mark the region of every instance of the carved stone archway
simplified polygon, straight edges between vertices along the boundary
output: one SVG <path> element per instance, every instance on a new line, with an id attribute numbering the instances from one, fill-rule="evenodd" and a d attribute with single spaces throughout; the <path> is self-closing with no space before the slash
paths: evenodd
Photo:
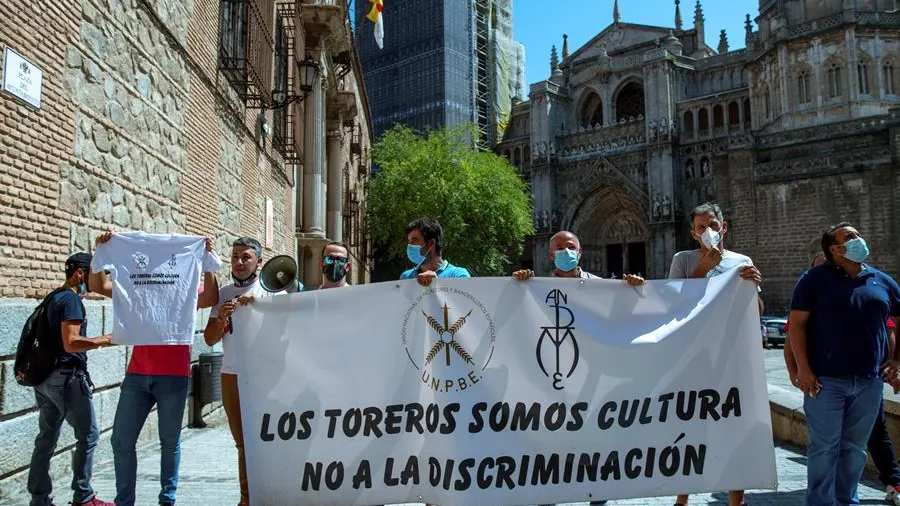
<path id="1" fill-rule="evenodd" d="M 620 278 L 623 272 L 644 274 L 648 273 L 650 235 L 646 219 L 647 213 L 640 201 L 640 197 L 632 194 L 619 185 L 602 184 L 586 198 L 578 202 L 570 202 L 573 209 L 566 227 L 579 236 L 583 249 L 582 266 L 585 270 L 604 277 L 615 275 Z"/>

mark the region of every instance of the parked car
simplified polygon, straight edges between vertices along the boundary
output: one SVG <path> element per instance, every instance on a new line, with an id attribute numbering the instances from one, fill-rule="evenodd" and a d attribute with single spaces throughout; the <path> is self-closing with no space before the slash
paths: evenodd
<path id="1" fill-rule="evenodd" d="M 787 319 L 781 318 L 771 318 L 762 322 L 763 327 L 765 327 L 768 344 L 774 346 L 779 345 L 784 346 L 786 335 L 785 330 L 785 326 L 787 323 Z"/>

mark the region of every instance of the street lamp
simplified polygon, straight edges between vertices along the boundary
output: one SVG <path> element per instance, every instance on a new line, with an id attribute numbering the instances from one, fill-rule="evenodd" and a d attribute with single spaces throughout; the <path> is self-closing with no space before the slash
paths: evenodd
<path id="1" fill-rule="evenodd" d="M 283 108 L 294 102 L 302 102 L 313 89 L 319 77 L 320 67 L 319 62 L 311 58 L 307 58 L 297 63 L 297 72 L 299 80 L 299 85 L 300 95 L 287 96 L 287 90 L 281 89 L 273 90 L 272 96 L 274 101 L 268 109 L 278 109 Z"/>

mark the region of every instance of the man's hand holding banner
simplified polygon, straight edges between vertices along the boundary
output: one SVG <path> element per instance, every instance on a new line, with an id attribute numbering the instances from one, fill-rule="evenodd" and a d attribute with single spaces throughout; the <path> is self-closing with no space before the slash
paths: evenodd
<path id="1" fill-rule="evenodd" d="M 411 281 L 360 286 L 257 300 L 234 315 L 235 333 L 254 337 L 236 344 L 250 493 L 253 504 L 355 505 L 427 502 L 444 506 L 480 504 L 505 505 L 573 502 L 719 490 L 775 488 L 775 463 L 756 301 L 756 285 L 740 280 L 736 271 L 710 279 L 649 282 L 636 288 L 617 281 L 546 279 L 519 282 L 504 278 L 439 280 L 426 290 Z"/>

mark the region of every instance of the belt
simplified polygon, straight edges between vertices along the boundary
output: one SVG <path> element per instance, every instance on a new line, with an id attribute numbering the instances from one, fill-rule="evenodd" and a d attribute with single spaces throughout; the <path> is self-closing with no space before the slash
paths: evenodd
<path id="1" fill-rule="evenodd" d="M 64 366 L 60 367 L 56 367 L 55 371 L 66 374 L 76 374 L 78 373 L 87 374 L 87 371 L 85 369 L 71 366 Z"/>

